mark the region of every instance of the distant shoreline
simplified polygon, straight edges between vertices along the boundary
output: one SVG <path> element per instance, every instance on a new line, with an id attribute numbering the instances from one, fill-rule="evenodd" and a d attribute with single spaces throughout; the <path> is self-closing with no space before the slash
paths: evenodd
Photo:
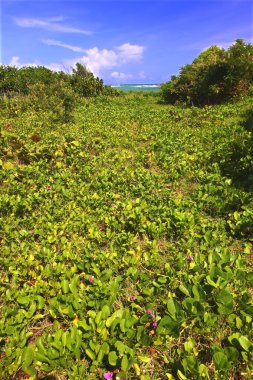
<path id="1" fill-rule="evenodd" d="M 146 91 L 144 92 L 151 91 L 159 91 L 160 89 L 160 85 L 158 84 L 112 84 L 114 85 L 110 85 L 110 86 L 121 90 L 126 92 L 133 91 Z"/>

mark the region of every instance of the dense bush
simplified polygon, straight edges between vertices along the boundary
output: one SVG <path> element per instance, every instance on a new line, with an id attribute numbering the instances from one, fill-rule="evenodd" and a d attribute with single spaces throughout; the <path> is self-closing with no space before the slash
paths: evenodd
<path id="1" fill-rule="evenodd" d="M 249 43 L 245 43 L 242 39 L 238 39 L 226 50 L 214 45 L 201 53 L 192 63 L 182 67 L 178 76 L 172 76 L 170 81 L 161 85 L 162 97 L 165 102 L 170 104 L 181 103 L 185 103 L 191 105 L 202 106 L 206 104 L 217 104 L 232 98 L 248 91 L 253 82 L 253 45 Z"/>
<path id="2" fill-rule="evenodd" d="M 41 119 L 41 113 L 44 113 L 44 119 L 46 123 L 57 122 L 65 122 L 70 121 L 74 107 L 76 106 L 78 99 L 102 95 L 117 96 L 121 93 L 109 86 L 104 86 L 103 80 L 96 77 L 81 64 L 78 62 L 70 75 L 64 72 L 55 72 L 43 66 L 18 68 L 9 66 L 0 66 L 0 102 L 6 115 L 11 115 L 14 117 L 19 117 L 21 113 L 27 112 L 29 110 L 36 113 Z"/>
<path id="3" fill-rule="evenodd" d="M 78 62 L 70 75 L 64 72 L 55 72 L 43 66 L 18 68 L 4 65 L 0 66 L 0 94 L 9 94 L 14 92 L 21 94 L 30 94 L 31 86 L 36 85 L 42 86 L 46 90 L 47 94 L 55 94 L 55 88 L 60 86 L 58 84 L 73 91 L 81 97 L 90 97 L 103 94 L 110 95 L 117 95 L 120 93 L 108 86 L 104 86 L 103 80 L 93 75 L 86 67 L 79 63 Z"/>
<path id="4" fill-rule="evenodd" d="M 77 62 L 76 67 L 73 71 L 72 75 L 69 77 L 69 81 L 73 89 L 81 96 L 87 97 L 99 95 L 103 93 L 103 80 L 102 80 L 97 77 L 96 79 L 94 76 L 90 71 L 88 71 L 86 67 L 79 63 L 78 64 Z"/>

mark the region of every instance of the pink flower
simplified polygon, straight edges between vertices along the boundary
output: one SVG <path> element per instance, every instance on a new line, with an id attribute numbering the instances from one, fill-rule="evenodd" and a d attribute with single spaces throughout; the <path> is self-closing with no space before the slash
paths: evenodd
<path id="1" fill-rule="evenodd" d="M 130 296 L 130 300 L 132 303 L 135 299 L 135 297 L 134 296 Z"/>
<path id="2" fill-rule="evenodd" d="M 147 312 L 147 314 L 152 315 L 150 316 L 154 317 L 154 312 L 150 309 L 148 309 Z"/>
<path id="3" fill-rule="evenodd" d="M 187 258 L 189 260 L 193 260 L 193 255 L 188 255 Z"/>
<path id="4" fill-rule="evenodd" d="M 153 325 L 152 323 L 153 327 L 157 327 L 158 323 L 155 321 L 154 323 L 153 321 Z"/>
<path id="5" fill-rule="evenodd" d="M 110 380 L 113 376 L 113 373 L 109 371 L 109 372 L 103 374 L 104 379 Z"/>
<path id="6" fill-rule="evenodd" d="M 48 185 L 47 188 L 47 190 L 51 190 L 52 189 L 51 185 Z"/>
<path id="7" fill-rule="evenodd" d="M 93 276 L 91 277 L 87 280 L 91 283 L 95 282 L 94 281 L 94 277 Z"/>

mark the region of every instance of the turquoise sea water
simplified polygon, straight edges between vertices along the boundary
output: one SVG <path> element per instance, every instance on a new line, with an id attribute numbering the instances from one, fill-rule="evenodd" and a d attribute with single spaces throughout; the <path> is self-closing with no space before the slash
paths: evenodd
<path id="1" fill-rule="evenodd" d="M 128 92 L 131 91 L 139 91 L 150 92 L 150 91 L 154 92 L 158 92 L 160 89 L 160 85 L 158 84 L 121 84 L 117 85 L 113 85 L 111 86 L 120 90 Z"/>

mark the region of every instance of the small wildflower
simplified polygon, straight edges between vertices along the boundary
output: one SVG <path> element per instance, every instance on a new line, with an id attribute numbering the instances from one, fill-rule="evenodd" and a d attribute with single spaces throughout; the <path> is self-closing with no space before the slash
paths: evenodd
<path id="1" fill-rule="evenodd" d="M 51 190 L 52 188 L 51 184 L 50 186 L 49 184 L 47 187 L 47 190 Z"/>
<path id="2" fill-rule="evenodd" d="M 154 315 L 153 311 L 149 309 L 147 310 L 147 314 L 152 315 Z"/>
<path id="3" fill-rule="evenodd" d="M 94 261 L 95 260 L 95 256 L 92 256 L 92 260 Z"/>
<path id="4" fill-rule="evenodd" d="M 152 325 L 153 327 L 157 327 L 158 324 L 155 320 Z"/>
<path id="5" fill-rule="evenodd" d="M 132 303 L 135 299 L 135 297 L 134 296 L 130 296 L 130 300 Z"/>
<path id="6" fill-rule="evenodd" d="M 113 203 L 111 206 L 115 209 L 117 209 L 117 205 Z"/>
<path id="7" fill-rule="evenodd" d="M 87 280 L 91 283 L 95 282 L 94 281 L 94 277 L 93 276 L 91 277 Z"/>
<path id="8" fill-rule="evenodd" d="M 192 261 L 193 259 L 193 255 L 188 255 L 187 258 L 188 260 Z"/>
<path id="9" fill-rule="evenodd" d="M 107 372 L 103 374 L 104 379 L 110 380 L 113 376 L 113 373 L 111 372 Z"/>

